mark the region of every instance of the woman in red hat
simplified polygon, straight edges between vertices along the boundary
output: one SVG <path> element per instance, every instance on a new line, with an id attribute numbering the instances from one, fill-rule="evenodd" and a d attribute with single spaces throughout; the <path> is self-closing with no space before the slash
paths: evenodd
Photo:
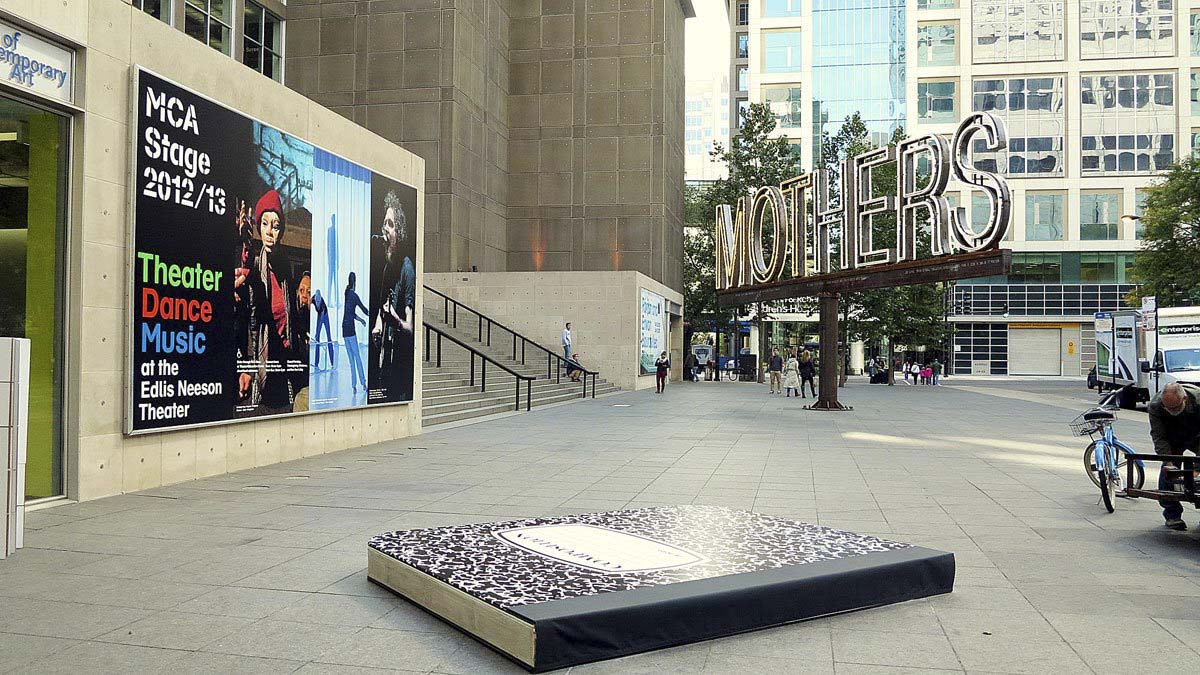
<path id="1" fill-rule="evenodd" d="M 294 353 L 301 342 L 297 330 L 301 324 L 294 283 L 288 276 L 285 264 L 275 264 L 286 227 L 280 195 L 274 190 L 269 190 L 257 201 L 251 226 L 257 246 L 247 249 L 235 273 L 235 289 L 244 317 L 238 328 L 239 360 L 239 411 L 259 415 L 291 412 L 298 387 L 287 370 L 287 360 L 304 356 Z M 238 220 L 245 219 L 243 207 Z"/>

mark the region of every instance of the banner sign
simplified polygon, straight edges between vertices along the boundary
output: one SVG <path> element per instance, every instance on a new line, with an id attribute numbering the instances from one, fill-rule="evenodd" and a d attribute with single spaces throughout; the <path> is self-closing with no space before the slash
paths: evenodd
<path id="1" fill-rule="evenodd" d="M 414 338 L 418 222 L 417 189 L 343 159 L 139 68 L 135 90 L 137 101 L 131 279 L 129 386 L 126 428 L 131 433 L 281 415 L 412 401 L 414 386 Z"/>
<path id="2" fill-rule="evenodd" d="M 656 362 L 662 352 L 667 351 L 666 322 L 666 311 L 665 298 L 645 289 L 640 289 L 640 375 L 650 375 L 656 372 Z"/>
<path id="3" fill-rule="evenodd" d="M 993 114 L 979 112 L 964 119 L 951 139 L 935 134 L 922 135 L 845 159 L 840 165 L 841 189 L 833 190 L 826 169 L 787 180 L 779 186 L 765 186 L 739 199 L 736 205 L 716 207 L 716 267 L 718 300 L 722 307 L 752 302 L 1005 273 L 1008 259 L 998 250 L 1011 221 L 1011 195 L 1003 176 L 975 168 L 968 158 L 971 150 L 1003 151 L 1007 144 L 1004 123 Z M 964 207 L 951 209 L 945 193 L 951 176 L 987 196 L 990 209 L 985 223 L 973 226 Z M 896 196 L 880 196 L 872 178 L 874 169 L 888 163 L 897 164 Z M 893 213 L 896 221 L 895 243 L 883 247 L 875 242 L 875 218 Z M 928 237 L 929 255 L 922 258 L 918 245 L 919 237 Z M 918 160 L 927 160 L 929 175 L 917 175 Z M 930 224 L 926 233 L 917 223 L 923 214 Z M 770 236 L 764 230 L 769 220 Z"/>
<path id="4" fill-rule="evenodd" d="M 16 28 L 0 20 L 0 72 L 4 82 L 61 102 L 72 103 L 74 98 L 74 52 Z"/>

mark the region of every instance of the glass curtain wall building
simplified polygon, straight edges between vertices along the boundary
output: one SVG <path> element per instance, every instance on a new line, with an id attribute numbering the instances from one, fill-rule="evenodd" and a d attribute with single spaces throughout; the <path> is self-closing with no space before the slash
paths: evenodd
<path id="1" fill-rule="evenodd" d="M 1010 136 L 1007 150 L 993 153 L 974 147 L 973 159 L 980 167 L 1006 174 L 1014 198 L 1013 227 L 1005 242 L 1015 255 L 1010 275 L 958 283 L 948 295 L 950 319 L 956 327 L 951 372 L 1003 375 L 1047 374 L 1079 377 L 1094 364 L 1093 313 L 1124 307 L 1124 295 L 1138 283 L 1130 268 L 1142 236 L 1136 220 L 1147 189 L 1171 164 L 1200 145 L 1200 10 L 1171 0 L 752 0 L 730 3 L 732 78 L 743 67 L 747 87 L 731 95 L 731 134 L 737 131 L 737 111 L 755 101 L 769 104 L 779 124 L 776 133 L 789 139 L 805 169 L 818 163 L 822 133 L 834 133 L 846 115 L 859 111 L 876 141 L 883 143 L 897 127 L 911 133 L 949 133 L 966 113 L 986 110 L 1004 119 Z M 979 212 L 982 200 L 964 185 L 952 185 L 956 203 Z"/>

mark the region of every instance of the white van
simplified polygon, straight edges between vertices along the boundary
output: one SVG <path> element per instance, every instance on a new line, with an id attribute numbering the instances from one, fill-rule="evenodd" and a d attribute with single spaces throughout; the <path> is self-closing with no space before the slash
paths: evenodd
<path id="1" fill-rule="evenodd" d="M 1110 388 L 1123 388 L 1119 401 L 1122 407 L 1132 407 L 1139 402 L 1147 401 L 1170 382 L 1200 383 L 1200 307 L 1159 308 L 1155 313 L 1132 310 L 1099 313 L 1094 316 L 1097 353 L 1097 380 Z"/>

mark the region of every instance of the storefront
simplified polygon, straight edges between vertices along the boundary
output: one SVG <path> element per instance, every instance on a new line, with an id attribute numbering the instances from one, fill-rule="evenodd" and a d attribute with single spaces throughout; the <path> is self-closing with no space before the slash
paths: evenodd
<path id="1" fill-rule="evenodd" d="M 60 496 L 64 493 L 63 429 L 65 236 L 70 190 L 69 175 L 75 79 L 75 48 L 54 42 L 22 25 L 0 18 L 0 276 L 0 336 L 27 338 L 31 344 L 29 407 L 25 495 L 28 504 Z"/>
<path id="2" fill-rule="evenodd" d="M 125 0 L 67 0 L 0 6 L 0 275 L 0 336 L 30 339 L 31 349 L 25 503 L 85 500 L 261 466 L 407 436 L 420 430 L 420 335 L 375 324 L 384 308 L 398 312 L 397 327 L 421 313 L 424 163 L 420 158 L 308 99 L 210 44 Z M 356 290 L 373 323 L 353 340 L 315 331 L 327 321 L 339 327 L 346 290 Z M 243 302 L 236 289 L 252 276 L 259 300 Z M 243 308 L 251 308 L 257 327 L 247 330 Z M 318 350 L 342 368 L 312 359 Z M 350 365 L 353 353 L 361 363 L 356 379 Z"/>

